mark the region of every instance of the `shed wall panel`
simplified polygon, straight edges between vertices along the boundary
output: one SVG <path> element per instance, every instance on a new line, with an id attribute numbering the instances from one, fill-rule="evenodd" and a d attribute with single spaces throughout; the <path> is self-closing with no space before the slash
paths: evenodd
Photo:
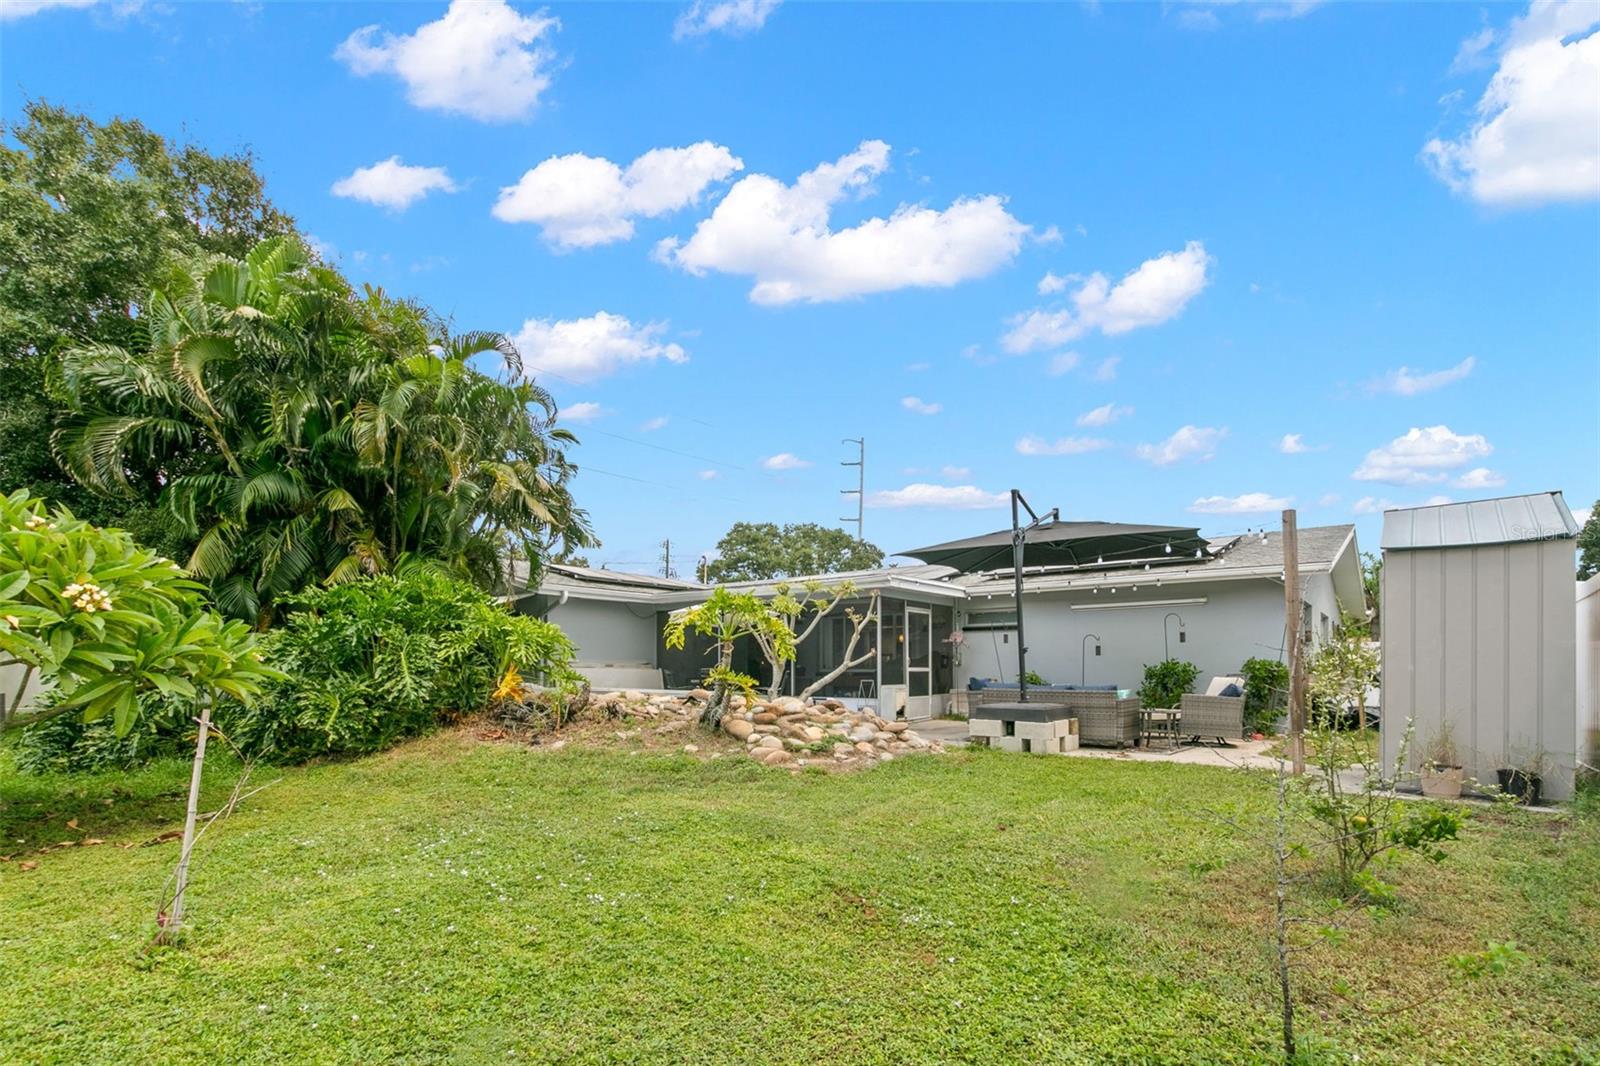
<path id="1" fill-rule="evenodd" d="M 1545 794 L 1554 800 L 1570 797 L 1581 731 L 1576 703 L 1577 657 L 1569 540 L 1531 540 L 1515 543 L 1385 552 L 1383 601 L 1384 681 L 1383 751 L 1386 761 L 1394 758 L 1409 719 L 1416 739 L 1408 762 L 1415 769 L 1428 757 L 1428 746 L 1447 722 L 1469 776 L 1492 784 L 1497 768 L 1542 759 Z"/>

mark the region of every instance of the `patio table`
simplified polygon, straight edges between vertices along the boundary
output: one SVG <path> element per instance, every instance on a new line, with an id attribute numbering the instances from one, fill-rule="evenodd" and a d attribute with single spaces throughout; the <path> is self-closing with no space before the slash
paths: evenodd
<path id="1" fill-rule="evenodd" d="M 1182 739 L 1181 727 L 1182 711 L 1175 709 L 1156 709 L 1140 708 L 1140 740 L 1143 747 L 1149 750 L 1153 741 L 1163 740 L 1168 749 L 1177 747 Z"/>

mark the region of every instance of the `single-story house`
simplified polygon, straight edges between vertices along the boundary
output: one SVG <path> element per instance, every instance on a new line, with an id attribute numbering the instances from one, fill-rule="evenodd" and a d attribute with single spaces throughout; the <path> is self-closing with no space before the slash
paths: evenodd
<path id="1" fill-rule="evenodd" d="M 1236 672 L 1248 658 L 1282 659 L 1285 646 L 1282 542 L 1277 531 L 1203 539 L 1193 527 L 1122 527 L 1166 532 L 1147 550 L 1130 557 L 1064 566 L 1025 567 L 1023 586 L 1029 669 L 1050 682 L 1138 688 L 1146 665 L 1171 657 L 1193 661 L 1203 678 Z M 814 577 L 826 587 L 849 582 L 855 591 L 800 648 L 783 687 L 797 693 L 843 660 L 851 628 L 844 608 L 864 611 L 874 593 L 881 603 L 880 616 L 855 651 L 877 653 L 830 683 L 821 694 L 879 704 L 882 710 L 917 720 L 947 712 L 976 679 L 1015 684 L 1016 610 L 1011 569 L 1008 563 L 996 570 L 965 574 L 941 565 L 906 565 Z M 708 644 L 691 637 L 683 650 L 666 649 L 660 634 L 671 611 L 700 602 L 710 587 L 692 582 L 551 564 L 533 588 L 525 580 L 509 596 L 517 610 L 549 619 L 562 627 L 577 645 L 578 668 L 599 687 L 684 688 L 700 677 L 710 661 Z M 1338 525 L 1299 530 L 1304 636 L 1314 647 L 1330 639 L 1342 613 L 1364 613 L 1364 595 L 1354 526 Z M 767 682 L 769 670 L 748 640 L 737 651 L 734 667 Z M 778 581 L 729 583 L 727 588 L 770 596 Z M 1196 545 L 1174 553 L 1171 544 Z"/>

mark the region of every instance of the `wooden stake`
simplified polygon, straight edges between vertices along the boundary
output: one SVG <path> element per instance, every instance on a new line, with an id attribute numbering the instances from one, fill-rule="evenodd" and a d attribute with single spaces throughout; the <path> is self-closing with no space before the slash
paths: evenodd
<path id="1" fill-rule="evenodd" d="M 189 867 L 195 840 L 200 788 L 206 747 L 210 726 L 211 702 L 208 698 L 204 704 L 200 718 L 191 778 L 180 858 L 175 877 L 175 885 L 170 914 L 163 918 L 157 940 L 163 942 L 174 942 L 181 929 Z"/>
<path id="2" fill-rule="evenodd" d="M 1283 567 L 1285 590 L 1286 643 L 1290 683 L 1289 700 L 1289 735 L 1287 739 L 1293 772 L 1297 777 L 1304 774 L 1304 679 L 1302 665 L 1302 601 L 1298 563 L 1297 522 L 1295 509 L 1287 509 L 1282 512 Z"/>

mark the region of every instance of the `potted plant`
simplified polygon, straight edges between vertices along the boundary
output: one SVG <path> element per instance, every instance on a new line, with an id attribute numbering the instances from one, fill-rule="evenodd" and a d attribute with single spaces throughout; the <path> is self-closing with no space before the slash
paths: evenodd
<path id="1" fill-rule="evenodd" d="M 1524 760 L 1518 765 L 1508 765 L 1497 770 L 1498 785 L 1501 793 L 1529 806 L 1538 806 L 1541 800 L 1542 778 L 1546 762 L 1545 756 L 1541 753 L 1535 753 Z"/>
<path id="2" fill-rule="evenodd" d="M 1440 799 L 1459 799 L 1461 794 L 1463 781 L 1463 768 L 1459 759 L 1453 736 L 1453 728 L 1449 722 L 1444 722 L 1430 742 L 1421 770 L 1421 789 L 1426 797 Z"/>

